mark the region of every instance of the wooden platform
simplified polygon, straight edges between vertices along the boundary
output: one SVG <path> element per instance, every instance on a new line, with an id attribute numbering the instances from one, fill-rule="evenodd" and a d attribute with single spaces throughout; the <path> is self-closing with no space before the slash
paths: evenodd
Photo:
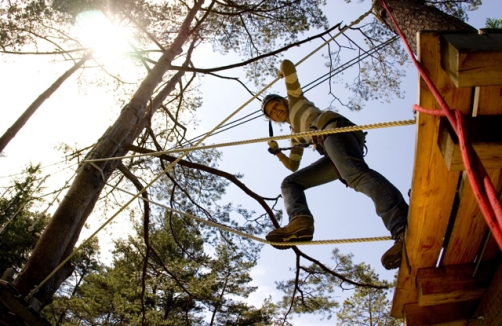
<path id="1" fill-rule="evenodd" d="M 40 316 L 36 311 L 32 309 L 29 303 L 24 300 L 24 299 L 11 284 L 1 279 L 0 280 L 0 325 L 11 326 L 22 326 L 26 325 L 31 326 L 50 326 L 51 324 L 45 319 Z"/>
<path id="2" fill-rule="evenodd" d="M 417 113 L 416 147 L 407 232 L 405 242 L 409 260 L 403 259 L 393 300 L 391 316 L 405 318 L 405 325 L 446 325 L 450 326 L 465 325 L 502 325 L 502 271 L 500 250 L 489 232 L 461 163 L 451 164 L 455 149 L 454 140 L 448 139 L 448 129 L 438 116 Z M 432 32 L 423 32 L 418 35 L 419 60 L 450 107 L 461 111 L 470 116 L 487 116 L 502 115 L 502 73 L 497 71 L 502 63 L 499 59 L 502 51 L 496 49 L 491 52 L 490 48 L 476 49 L 477 40 L 481 37 L 493 38 L 492 34 L 485 35 Z M 477 150 L 490 167 L 488 172 L 499 194 L 502 186 L 502 152 L 492 146 L 501 146 L 489 137 L 482 141 L 490 153 L 486 155 Z M 430 109 L 441 109 L 421 78 L 419 84 L 419 106 Z M 497 123 L 489 127 L 475 127 L 473 133 L 479 129 L 497 128 Z M 457 38 L 462 38 L 461 48 L 455 44 Z M 497 132 L 502 135 L 502 125 L 498 125 Z M 461 80 L 460 89 L 455 85 Z M 501 39 L 502 33 L 495 39 Z"/>

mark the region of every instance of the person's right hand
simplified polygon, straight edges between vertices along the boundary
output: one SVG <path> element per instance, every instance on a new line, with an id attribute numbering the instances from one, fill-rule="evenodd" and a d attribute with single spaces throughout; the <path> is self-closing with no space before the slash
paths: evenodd
<path id="1" fill-rule="evenodd" d="M 282 151 L 281 150 L 279 147 L 277 142 L 275 141 L 269 141 L 268 143 L 269 147 L 268 149 L 269 153 L 273 154 L 274 155 L 275 155 Z"/>

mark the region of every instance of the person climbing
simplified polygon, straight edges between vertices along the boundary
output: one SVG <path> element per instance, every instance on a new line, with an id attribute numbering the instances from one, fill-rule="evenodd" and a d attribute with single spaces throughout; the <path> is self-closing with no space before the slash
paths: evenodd
<path id="1" fill-rule="evenodd" d="M 381 218 L 395 241 L 391 248 L 384 253 L 381 259 L 382 265 L 387 269 L 394 269 L 400 267 L 407 219 L 408 206 L 399 190 L 380 174 L 368 167 L 363 157 L 365 134 L 361 131 L 339 133 L 318 137 L 312 137 L 314 145 L 323 156 L 319 160 L 304 168 L 298 170 L 303 153 L 304 146 L 299 145 L 309 143 L 311 139 L 298 137 L 292 138 L 292 148 L 289 157 L 285 156 L 275 141 L 269 141 L 269 152 L 277 156 L 284 166 L 294 172 L 283 180 L 281 187 L 285 208 L 290 221 L 286 226 L 274 229 L 266 235 L 266 240 L 274 242 L 311 241 L 314 233 L 314 219 L 308 207 L 304 190 L 339 179 L 349 187 L 370 197 L 373 201 L 377 215 Z M 295 66 L 290 60 L 283 60 L 277 75 L 285 79 L 287 99 L 277 94 L 269 94 L 263 99 L 261 107 L 263 113 L 268 119 L 277 123 L 288 123 L 293 133 L 349 126 L 355 125 L 342 115 L 332 111 L 322 111 L 305 97 L 298 80 Z M 279 249 L 291 248 L 286 246 L 274 246 Z"/>

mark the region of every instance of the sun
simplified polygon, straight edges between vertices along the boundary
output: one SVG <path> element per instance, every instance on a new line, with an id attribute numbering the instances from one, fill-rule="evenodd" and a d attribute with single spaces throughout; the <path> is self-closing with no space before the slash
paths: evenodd
<path id="1" fill-rule="evenodd" d="M 117 27 L 110 22 L 100 10 L 88 10 L 77 15 L 75 25 L 78 39 L 87 47 L 94 49 L 96 57 L 116 58 L 131 50 L 128 42 L 127 41 L 128 31 L 125 29 Z"/>

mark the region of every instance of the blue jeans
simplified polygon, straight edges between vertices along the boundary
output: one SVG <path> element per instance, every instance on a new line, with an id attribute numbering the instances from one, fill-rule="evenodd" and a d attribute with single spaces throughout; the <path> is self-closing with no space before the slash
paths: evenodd
<path id="1" fill-rule="evenodd" d="M 369 168 L 364 160 L 361 141 L 362 131 L 333 134 L 325 137 L 324 146 L 325 156 L 308 166 L 293 173 L 284 179 L 281 186 L 285 207 L 290 220 L 297 216 L 312 216 L 307 204 L 304 190 L 342 178 L 347 182 L 348 187 L 365 194 L 373 200 L 377 215 L 381 217 L 387 229 L 394 235 L 399 229 L 407 224 L 408 205 L 407 205 L 398 189 L 379 173 Z M 337 122 L 337 127 L 353 125 L 349 120 L 342 120 Z M 334 169 L 333 164 L 335 165 L 340 175 Z"/>

